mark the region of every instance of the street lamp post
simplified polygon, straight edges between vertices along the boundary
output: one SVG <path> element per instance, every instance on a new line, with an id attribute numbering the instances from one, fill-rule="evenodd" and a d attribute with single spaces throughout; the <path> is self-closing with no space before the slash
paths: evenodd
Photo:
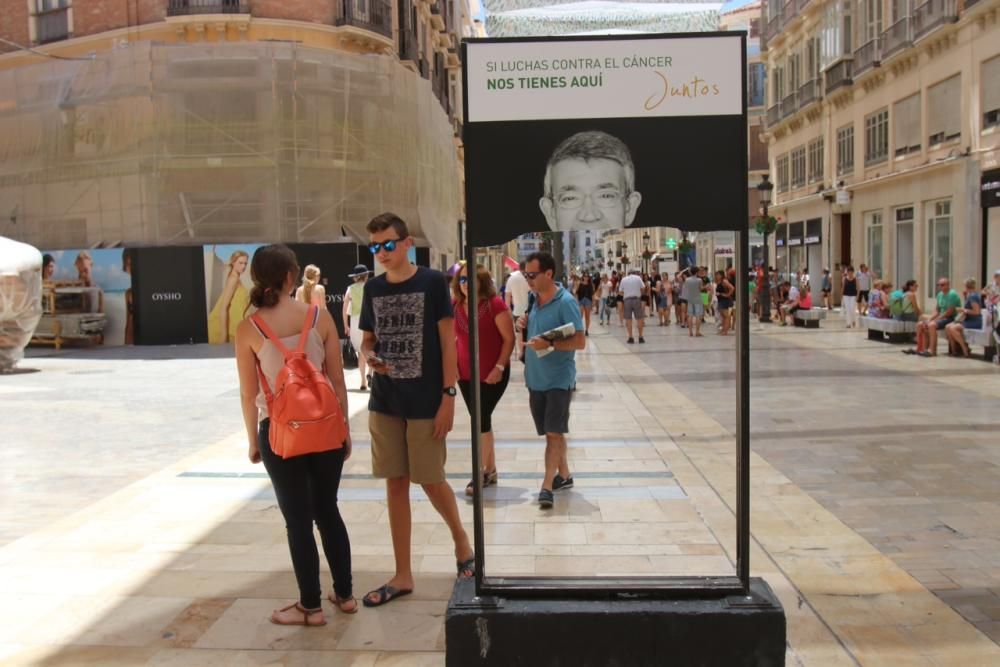
<path id="1" fill-rule="evenodd" d="M 762 216 L 764 221 L 763 240 L 763 283 L 760 287 L 761 293 L 761 304 L 760 323 L 771 323 L 770 296 L 769 248 L 768 237 L 770 232 L 768 210 L 771 200 L 773 185 L 769 180 L 769 176 L 764 174 L 761 181 L 757 186 L 760 202 L 762 206 Z"/>
<path id="2" fill-rule="evenodd" d="M 649 245 L 650 235 L 645 231 L 642 237 L 644 243 L 643 262 L 643 273 L 649 273 L 648 264 L 648 259 L 650 255 L 648 245 Z"/>

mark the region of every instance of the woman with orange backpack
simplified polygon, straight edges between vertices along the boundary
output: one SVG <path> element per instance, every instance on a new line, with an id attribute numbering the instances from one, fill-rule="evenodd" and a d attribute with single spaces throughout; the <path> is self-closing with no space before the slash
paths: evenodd
<path id="1" fill-rule="evenodd" d="M 347 393 L 342 370 L 341 347 L 335 323 L 327 310 L 291 298 L 300 271 L 294 253 L 285 245 L 267 245 L 255 251 L 251 265 L 253 285 L 249 302 L 258 309 L 254 316 L 241 322 L 236 333 L 236 351 L 243 414 L 248 438 L 250 462 L 263 462 L 271 481 L 286 525 L 288 542 L 299 591 L 299 601 L 274 611 L 269 620 L 280 625 L 321 626 L 327 624 L 322 607 L 318 550 L 313 532 L 313 522 L 317 524 L 334 582 L 329 600 L 344 613 L 355 613 L 358 608 L 352 592 L 351 551 L 347 530 L 339 511 L 337 497 L 343 466 L 352 451 L 347 420 Z"/>

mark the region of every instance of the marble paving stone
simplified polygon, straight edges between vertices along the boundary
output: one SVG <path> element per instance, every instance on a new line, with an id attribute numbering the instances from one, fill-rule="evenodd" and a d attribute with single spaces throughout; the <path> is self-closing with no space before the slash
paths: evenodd
<path id="1" fill-rule="evenodd" d="M 281 626 L 271 623 L 269 618 L 272 611 L 292 603 L 295 599 L 239 598 L 195 642 L 194 648 L 217 649 L 319 650 L 332 650 L 337 648 L 338 642 L 354 619 L 342 614 L 335 614 L 329 604 L 323 605 L 328 625 L 320 627 Z"/>
<path id="2" fill-rule="evenodd" d="M 379 609 L 377 613 L 358 613 L 344 633 L 339 645 L 342 650 L 363 650 L 375 645 L 384 651 L 439 651 L 444 649 L 444 608 L 438 603 L 409 599 L 403 599 Z"/>
<path id="3" fill-rule="evenodd" d="M 141 360 L 100 350 L 96 360 L 75 352 L 32 360 L 45 372 L 13 378 L 26 391 L 6 394 L 19 414 L 39 414 L 58 403 L 60 418 L 0 426 L 0 441 L 14 443 L 12 502 L 0 502 L 0 564 L 10 576 L 0 580 L 0 663 L 12 655 L 53 664 L 145 664 L 442 665 L 443 613 L 455 577 L 451 537 L 418 488 L 413 492 L 415 594 L 388 607 L 347 618 L 328 609 L 329 626 L 317 629 L 277 628 L 266 621 L 271 609 L 295 598 L 282 521 L 265 475 L 247 462 L 235 398 L 232 359 Z M 789 613 L 789 665 L 879 664 L 998 665 L 996 596 L 1000 574 L 1000 506 L 992 488 L 1000 458 L 981 433 L 995 427 L 1000 375 L 984 365 L 973 379 L 959 360 L 935 360 L 920 366 L 849 331 L 755 333 L 752 380 L 756 393 L 753 414 L 753 572 L 769 580 Z M 501 484 L 487 500 L 487 571 L 502 574 L 724 574 L 733 572 L 735 488 L 731 341 L 687 339 L 677 328 L 652 330 L 646 350 L 627 350 L 616 326 L 593 334 L 580 358 L 581 390 L 571 418 L 570 459 L 578 488 L 558 495 L 555 509 L 543 513 L 534 502 L 543 467 L 543 442 L 524 421 L 524 385 L 513 381 L 498 413 Z M 355 591 L 360 594 L 386 581 L 393 568 L 382 482 L 371 478 L 364 395 L 352 391 L 350 411 L 358 443 L 341 488 L 341 504 L 354 544 Z M 109 452 L 128 447 L 141 461 L 117 457 L 112 466 L 88 476 L 91 449 L 62 445 L 76 415 L 98 413 L 108 426 L 147 419 L 148 448 L 136 453 L 127 428 L 99 441 Z M 146 386 L 151 362 L 173 370 L 172 382 L 210 387 L 213 391 L 145 406 L 134 400 L 134 386 Z M 460 409 L 449 445 L 448 470 L 464 522 L 471 522 L 471 505 L 463 496 L 469 468 L 468 419 Z M 61 624 L 40 630 L 38 620 L 52 608 L 68 610 Z M 94 377 L 68 374 L 99 369 L 107 392 L 87 394 Z M 36 465 L 55 450 L 62 458 L 54 469 Z M 42 472 L 62 475 L 55 490 Z M 195 421 L 178 425 L 175 414 L 192 415 Z M 787 413 L 802 402 L 807 418 Z M 871 396 L 879 396 L 879 411 L 870 410 Z"/>

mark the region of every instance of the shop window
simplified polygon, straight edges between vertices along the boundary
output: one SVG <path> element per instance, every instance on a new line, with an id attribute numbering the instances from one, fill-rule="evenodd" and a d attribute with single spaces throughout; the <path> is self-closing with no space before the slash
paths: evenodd
<path id="1" fill-rule="evenodd" d="M 920 93 L 916 93 L 896 103 L 893 109 L 894 131 L 894 156 L 899 157 L 920 152 L 921 148 L 921 123 L 920 106 L 921 98 Z"/>
<path id="2" fill-rule="evenodd" d="M 865 165 L 869 166 L 885 161 L 888 156 L 888 132 L 889 126 L 888 109 L 884 108 L 865 117 Z"/>
<path id="3" fill-rule="evenodd" d="M 956 75 L 928 88 L 928 142 L 930 146 L 949 142 L 960 139 L 961 135 L 961 74 Z"/>

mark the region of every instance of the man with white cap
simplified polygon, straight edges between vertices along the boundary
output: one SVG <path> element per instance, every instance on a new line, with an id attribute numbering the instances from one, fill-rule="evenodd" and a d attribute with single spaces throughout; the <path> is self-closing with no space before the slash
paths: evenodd
<path id="1" fill-rule="evenodd" d="M 346 333 L 349 337 L 358 357 L 358 366 L 361 376 L 360 391 L 368 391 L 368 377 L 366 373 L 366 358 L 361 352 L 361 346 L 363 339 L 363 332 L 358 326 L 354 326 L 359 320 L 362 307 L 364 287 L 370 271 L 364 264 L 358 264 L 348 276 L 354 280 L 345 293 L 343 301 L 343 320 Z"/>

